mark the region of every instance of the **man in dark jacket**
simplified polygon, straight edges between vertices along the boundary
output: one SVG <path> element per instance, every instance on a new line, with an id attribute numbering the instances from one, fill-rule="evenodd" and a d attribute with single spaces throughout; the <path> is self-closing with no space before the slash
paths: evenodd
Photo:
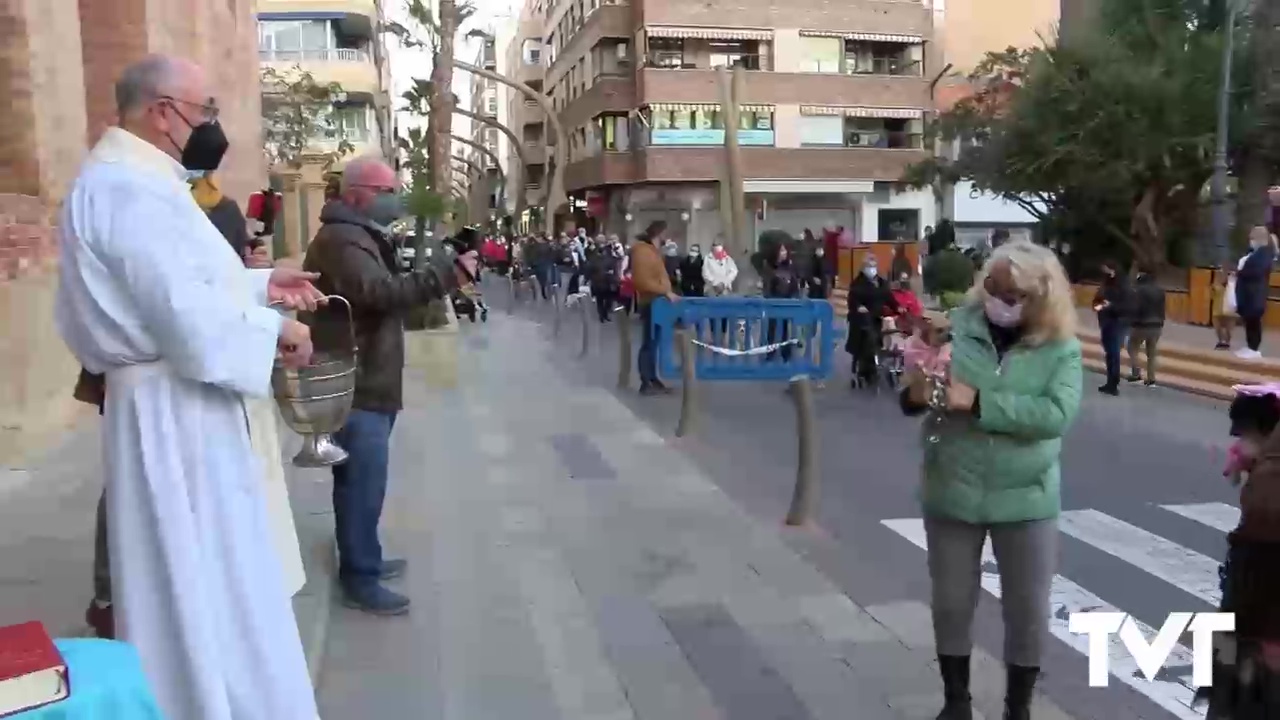
<path id="1" fill-rule="evenodd" d="M 869 252 L 865 258 L 860 273 L 850 284 L 847 301 L 849 327 L 845 348 L 853 357 L 854 388 L 874 385 L 876 378 L 876 354 L 881 341 L 881 322 L 886 313 L 896 312 L 897 304 L 888 281 L 879 274 L 878 262 Z"/>
<path id="2" fill-rule="evenodd" d="M 1094 299 L 1093 308 L 1097 315 L 1101 343 L 1104 354 L 1106 371 L 1106 381 L 1098 390 L 1107 395 L 1117 395 L 1120 380 L 1121 352 L 1130 326 L 1132 313 L 1132 291 L 1127 278 L 1120 271 L 1118 262 L 1107 260 L 1102 265 L 1104 279 Z"/>
<path id="3" fill-rule="evenodd" d="M 389 438 L 402 404 L 402 378 L 404 363 L 404 316 L 412 309 L 445 296 L 457 282 L 452 272 L 403 272 L 385 228 L 405 214 L 399 194 L 400 183 L 392 167 L 377 158 L 359 158 L 348 164 L 343 173 L 340 198 L 327 203 L 320 215 L 321 226 L 308 248 L 303 268 L 320 273 L 319 290 L 345 298 L 351 305 L 358 354 L 353 407 L 344 427 L 334 438 L 349 454 L 347 462 L 333 467 L 335 531 L 339 555 L 339 580 L 346 605 L 375 614 L 388 615 L 408 612 L 410 600 L 383 587 L 380 582 L 403 574 L 406 561 L 384 559 L 378 536 L 378 526 L 388 481 Z M 334 301 L 308 319 L 317 354 L 339 353 L 349 349 L 351 328 L 345 304 Z"/>
<path id="4" fill-rule="evenodd" d="M 1249 234 L 1250 252 L 1241 260 L 1236 277 L 1236 298 L 1237 312 L 1245 329 L 1247 347 L 1237 352 L 1238 356 L 1248 359 L 1261 359 L 1260 347 L 1263 331 L 1263 319 L 1268 303 L 1270 278 L 1276 258 L 1275 242 L 1267 227 L 1259 225 L 1253 228 Z"/>
<path id="5" fill-rule="evenodd" d="M 1157 347 L 1165 321 L 1166 309 L 1166 293 L 1146 267 L 1139 267 L 1133 290 L 1134 303 L 1132 322 L 1127 348 L 1131 372 L 1128 379 L 1131 383 L 1144 380 L 1139 368 L 1138 356 L 1140 349 L 1145 353 L 1146 367 L 1146 377 L 1144 383 L 1148 387 L 1156 385 L 1156 361 Z"/>

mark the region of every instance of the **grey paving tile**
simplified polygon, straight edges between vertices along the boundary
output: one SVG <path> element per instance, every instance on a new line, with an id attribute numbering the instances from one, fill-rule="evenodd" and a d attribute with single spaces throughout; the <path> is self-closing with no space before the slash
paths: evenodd
<path id="1" fill-rule="evenodd" d="M 665 625 L 653 608 L 641 599 L 631 596 L 608 596 L 600 599 L 597 612 L 597 626 L 609 657 L 616 670 L 639 720 L 731 720 L 729 716 L 718 707 Z"/>
<path id="2" fill-rule="evenodd" d="M 933 663 L 932 651 L 912 650 L 895 641 L 880 642 L 846 642 L 837 644 L 836 651 L 850 668 L 859 688 L 884 697 L 936 691 L 941 693 L 941 684 Z"/>
<path id="3" fill-rule="evenodd" d="M 917 602 L 900 602 L 867 607 L 866 611 L 878 622 L 887 628 L 906 646 L 913 649 L 932 649 L 934 645 L 931 610 L 927 605 Z"/>
<path id="4" fill-rule="evenodd" d="M 876 642 L 889 640 L 893 637 L 889 630 L 845 595 L 837 593 L 826 593 L 821 595 L 806 596 L 799 599 L 800 612 L 805 619 L 823 639 L 829 642 Z"/>
<path id="5" fill-rule="evenodd" d="M 619 476 L 613 465 L 608 461 L 589 437 L 584 433 L 554 434 L 549 440 L 570 478 L 580 480 L 615 480 Z"/>
<path id="6" fill-rule="evenodd" d="M 661 617 L 697 673 L 727 716 L 736 720 L 808 720 L 813 717 L 794 691 L 725 608 L 717 604 L 663 609 Z"/>

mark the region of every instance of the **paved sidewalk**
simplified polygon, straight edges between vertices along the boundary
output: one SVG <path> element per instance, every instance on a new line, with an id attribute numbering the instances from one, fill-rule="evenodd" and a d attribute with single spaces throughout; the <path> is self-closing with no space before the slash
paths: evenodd
<path id="1" fill-rule="evenodd" d="M 1174 344 L 1208 351 L 1212 351 L 1216 342 L 1216 334 L 1212 327 L 1173 322 L 1167 322 L 1162 331 L 1161 342 Z M 1280 331 L 1268 328 L 1264 328 L 1261 350 L 1267 358 L 1280 358 Z M 1098 327 L 1096 313 L 1086 308 L 1079 308 L 1078 312 L 1080 319 L 1080 328 L 1096 333 Z M 1233 332 L 1232 349 L 1236 350 L 1244 347 L 1244 326 L 1238 326 Z"/>
<path id="2" fill-rule="evenodd" d="M 685 456 L 610 394 L 554 367 L 573 362 L 548 342 L 545 328 L 495 311 L 487 325 L 463 325 L 460 385 L 454 390 L 429 392 L 413 367 L 406 372 L 406 410 L 400 415 L 393 444 L 393 480 L 383 524 L 387 551 L 409 557 L 411 569 L 399 585 L 416 603 L 407 618 L 373 618 L 335 607 L 320 686 L 323 717 L 414 717 L 453 720 L 633 720 L 829 720 L 932 719 L 941 706 L 927 606 L 913 601 L 861 608 L 783 542 L 784 528 L 750 518 Z M 974 673 L 978 706 L 987 718 L 998 718 L 1004 669 L 980 650 Z M 1070 717 L 1041 698 L 1036 720 L 1064 720 Z"/>
<path id="3" fill-rule="evenodd" d="M 0 468 L 0 626 L 40 619 L 55 638 L 90 634 L 82 615 L 92 595 L 92 571 L 96 506 L 102 490 L 100 419 L 95 414 L 78 423 L 42 458 L 35 459 L 28 468 Z M 329 615 L 330 585 L 328 578 L 332 555 L 332 524 L 328 485 L 316 483 L 318 471 L 294 469 L 288 462 L 299 446 L 299 439 L 282 425 L 280 433 L 295 519 L 309 582 L 294 598 L 294 607 L 308 660 L 315 675 Z"/>

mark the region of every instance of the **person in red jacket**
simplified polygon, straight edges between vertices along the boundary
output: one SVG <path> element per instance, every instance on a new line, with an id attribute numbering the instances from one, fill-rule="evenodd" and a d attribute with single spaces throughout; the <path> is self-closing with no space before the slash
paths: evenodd
<path id="1" fill-rule="evenodd" d="M 923 307 L 919 298 L 912 290 L 910 286 L 910 276 L 902 272 L 894 281 L 891 286 L 891 292 L 897 304 L 897 316 L 899 320 L 899 327 L 914 327 L 914 321 L 923 316 Z"/>

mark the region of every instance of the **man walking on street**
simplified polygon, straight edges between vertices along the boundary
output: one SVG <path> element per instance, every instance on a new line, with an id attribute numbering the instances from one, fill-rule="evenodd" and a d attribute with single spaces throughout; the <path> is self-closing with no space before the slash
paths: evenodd
<path id="1" fill-rule="evenodd" d="M 246 423 L 246 399 L 267 396 L 273 362 L 301 368 L 311 361 L 309 328 L 265 306 L 272 301 L 294 309 L 314 309 L 318 296 L 310 275 L 294 269 L 248 270 L 195 202 L 185 181 L 189 173 L 215 170 L 228 146 L 204 72 L 192 62 L 152 55 L 125 70 L 115 89 L 120 126 L 109 128 L 95 146 L 64 201 L 60 223 L 61 264 L 55 316 L 60 335 L 88 373 L 106 375 L 103 428 L 112 589 L 118 635 L 136 648 L 164 716 L 186 720 L 317 720 L 317 710 L 292 607 L 272 542 L 252 419 Z"/>
<path id="2" fill-rule="evenodd" d="M 1134 309 L 1127 350 L 1131 372 L 1128 378 L 1130 382 L 1144 381 L 1146 387 L 1154 386 L 1156 382 L 1157 348 L 1166 316 L 1166 294 L 1152 273 L 1140 265 L 1133 289 Z M 1145 351 L 1146 369 L 1145 381 L 1140 370 L 1139 351 Z"/>
<path id="3" fill-rule="evenodd" d="M 1094 298 L 1093 308 L 1097 315 L 1101 344 L 1104 352 L 1106 375 L 1105 383 L 1098 390 L 1104 394 L 1117 396 L 1120 381 L 1121 355 L 1130 324 L 1132 308 L 1132 293 L 1127 277 L 1120 272 L 1119 264 L 1113 260 L 1106 260 L 1102 266 L 1104 278 Z"/>
<path id="4" fill-rule="evenodd" d="M 652 302 L 658 297 L 665 296 L 674 302 L 679 298 L 673 291 L 663 258 L 658 248 L 666 239 L 666 223 L 661 221 L 652 222 L 631 249 L 630 267 L 637 304 L 640 309 L 642 340 L 637 359 L 638 371 L 641 379 L 640 394 L 648 395 L 666 392 L 667 388 L 657 376 L 656 357 L 658 338 L 652 325 Z"/>
<path id="5" fill-rule="evenodd" d="M 307 250 L 303 269 L 320 273 L 319 289 L 347 299 L 354 317 L 358 364 L 352 412 L 335 439 L 349 454 L 347 462 L 333 467 L 333 500 L 340 583 L 345 605 L 378 615 L 401 615 L 409 610 L 410 600 L 380 584 L 401 575 L 407 569 L 405 560 L 384 558 L 377 531 L 388 482 L 389 442 L 398 412 L 402 409 L 402 376 L 405 359 L 403 318 L 413 308 L 447 296 L 451 273 L 443 280 L 431 271 L 402 273 L 394 244 L 384 228 L 405 215 L 396 172 L 380 158 L 366 157 L 353 160 L 344 169 L 339 198 L 328 203 L 320 214 L 321 227 Z M 314 315 L 313 324 L 317 351 L 342 351 L 350 346 L 351 323 L 345 305 L 336 301 Z"/>

